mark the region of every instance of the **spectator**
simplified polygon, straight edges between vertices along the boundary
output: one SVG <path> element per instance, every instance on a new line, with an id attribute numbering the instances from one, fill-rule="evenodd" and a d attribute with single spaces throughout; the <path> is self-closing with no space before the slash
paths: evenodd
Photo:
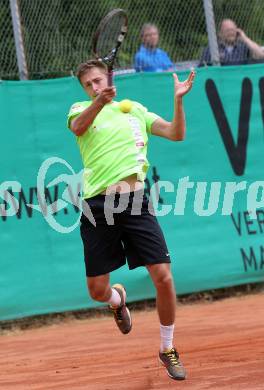
<path id="1" fill-rule="evenodd" d="M 221 65 L 230 65 L 247 64 L 251 62 L 257 62 L 264 59 L 264 52 L 263 48 L 253 41 L 246 35 L 244 31 L 238 28 L 234 21 L 230 19 L 224 19 L 221 23 L 219 32 L 218 36 L 219 36 L 218 44 L 220 60 Z M 212 65 L 211 55 L 209 47 L 206 47 L 203 52 L 200 62 L 199 66 Z"/>
<path id="2" fill-rule="evenodd" d="M 174 65 L 166 52 L 161 49 L 157 47 L 159 40 L 159 33 L 158 28 L 153 24 L 147 23 L 142 26 L 141 32 L 141 37 L 142 43 L 139 50 L 135 56 L 135 68 L 137 72 L 142 71 L 151 72 L 174 71 Z"/>

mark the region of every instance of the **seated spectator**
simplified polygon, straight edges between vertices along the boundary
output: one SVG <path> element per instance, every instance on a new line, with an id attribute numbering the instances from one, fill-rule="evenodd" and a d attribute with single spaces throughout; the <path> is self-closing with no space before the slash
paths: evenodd
<path id="1" fill-rule="evenodd" d="M 166 52 L 161 49 L 157 47 L 159 40 L 159 32 L 157 27 L 153 24 L 148 23 L 143 25 L 141 32 L 141 37 L 142 43 L 139 50 L 135 56 L 134 65 L 137 72 L 142 71 L 151 72 L 174 71 L 174 65 Z"/>
<path id="2" fill-rule="evenodd" d="M 244 31 L 240 29 L 236 26 L 235 22 L 230 19 L 224 19 L 221 23 L 219 32 L 218 36 L 219 36 L 218 44 L 220 60 L 221 65 L 231 65 L 246 64 L 259 61 L 264 59 L 264 52 L 263 48 L 253 41 L 246 35 Z M 200 62 L 199 66 L 212 65 L 211 55 L 209 47 L 206 47 L 203 52 Z"/>

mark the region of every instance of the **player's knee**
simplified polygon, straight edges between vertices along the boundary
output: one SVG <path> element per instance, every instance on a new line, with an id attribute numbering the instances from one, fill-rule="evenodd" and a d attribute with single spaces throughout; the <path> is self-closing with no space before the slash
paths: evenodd
<path id="1" fill-rule="evenodd" d="M 97 301 L 104 302 L 106 298 L 106 290 L 105 286 L 103 286 L 89 285 L 89 293 L 92 299 Z"/>
<path id="2" fill-rule="evenodd" d="M 172 286 L 173 284 L 173 280 L 172 276 L 170 272 L 165 272 L 167 273 L 162 273 L 156 277 L 155 284 L 156 288 L 168 288 Z"/>

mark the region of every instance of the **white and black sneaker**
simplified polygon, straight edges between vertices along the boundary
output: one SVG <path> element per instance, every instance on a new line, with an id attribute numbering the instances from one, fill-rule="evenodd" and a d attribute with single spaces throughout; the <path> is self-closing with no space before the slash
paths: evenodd
<path id="1" fill-rule="evenodd" d="M 119 284 L 115 284 L 111 287 L 114 289 L 118 292 L 121 298 L 121 302 L 119 306 L 118 307 L 114 307 L 110 305 L 110 309 L 113 313 L 115 321 L 120 331 L 124 334 L 125 334 L 129 333 L 132 327 L 132 322 L 130 312 L 126 305 L 126 291 L 123 285 Z"/>

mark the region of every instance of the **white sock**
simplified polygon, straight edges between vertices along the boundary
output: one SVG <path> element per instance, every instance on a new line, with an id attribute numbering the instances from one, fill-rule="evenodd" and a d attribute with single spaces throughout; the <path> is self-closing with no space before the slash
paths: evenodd
<path id="1" fill-rule="evenodd" d="M 167 326 L 161 325 L 160 323 L 160 338 L 161 336 L 160 351 L 162 352 L 165 350 L 169 350 L 173 348 L 173 340 L 174 328 L 174 324 Z"/>
<path id="2" fill-rule="evenodd" d="M 112 288 L 111 290 L 112 292 L 110 299 L 107 302 L 112 306 L 119 306 L 121 302 L 121 298 L 119 294 L 116 290 Z"/>

